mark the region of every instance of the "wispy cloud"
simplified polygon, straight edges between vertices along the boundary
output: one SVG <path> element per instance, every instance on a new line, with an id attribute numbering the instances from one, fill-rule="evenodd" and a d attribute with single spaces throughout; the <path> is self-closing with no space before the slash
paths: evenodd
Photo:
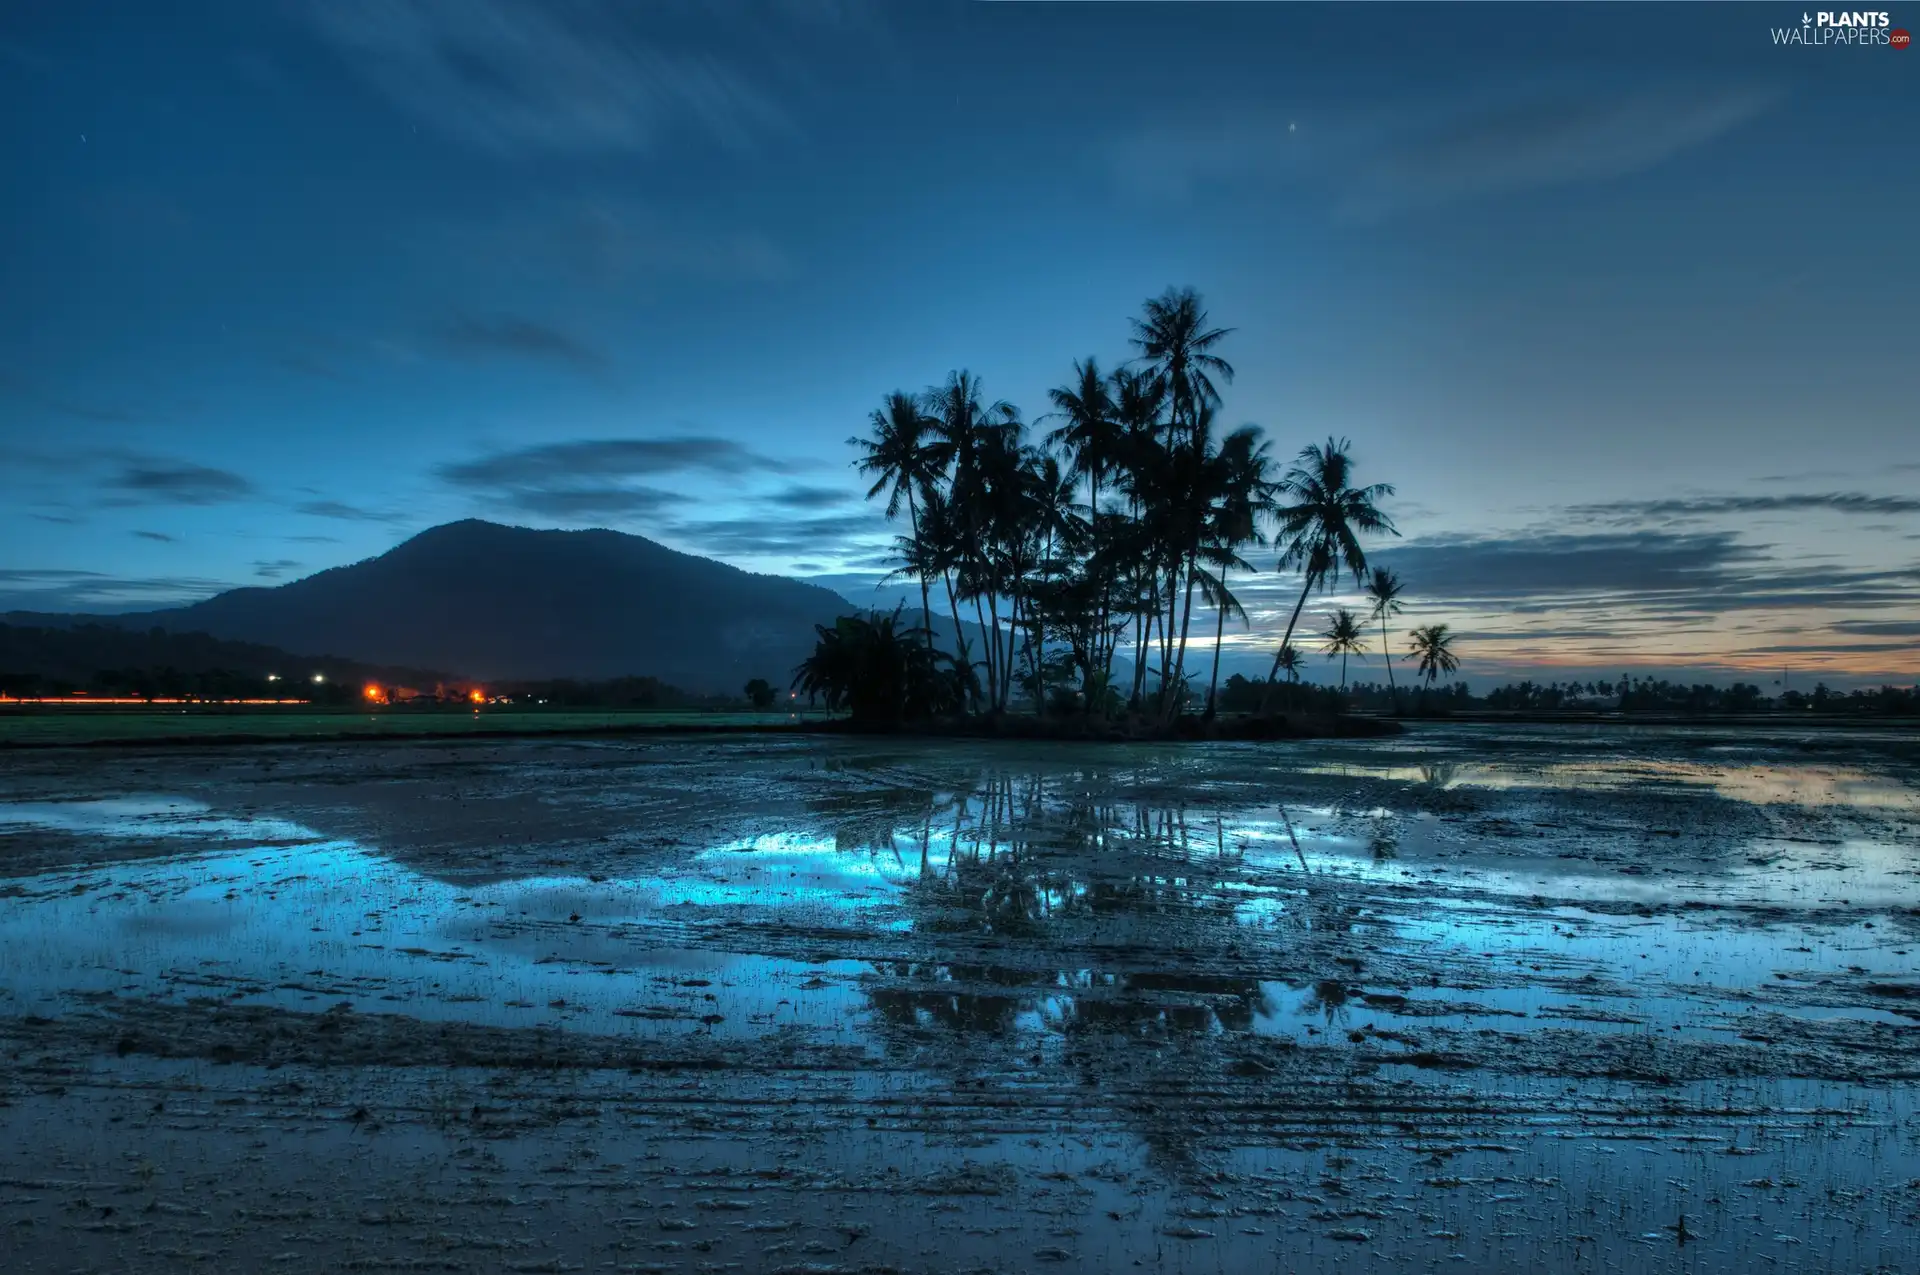
<path id="1" fill-rule="evenodd" d="M 166 533 L 148 530 L 134 530 L 131 534 L 136 538 L 163 543 L 174 543 L 178 539 L 174 536 Z"/>
<path id="2" fill-rule="evenodd" d="M 496 505 L 560 519 L 625 518 L 657 514 L 688 502 L 689 497 L 659 485 L 659 478 L 688 473 L 735 476 L 782 470 L 790 467 L 731 440 L 707 436 L 687 435 L 652 439 L 613 439 L 581 440 L 506 451 L 440 467 L 437 474 L 445 482 Z"/>
<path id="3" fill-rule="evenodd" d="M 169 504 L 204 506 L 243 500 L 255 494 L 253 483 L 233 472 L 188 462 L 155 460 L 126 463 L 104 484 L 113 493 L 106 502 L 115 505 L 154 505 Z"/>
<path id="4" fill-rule="evenodd" d="M 680 6 L 612 4 L 583 0 L 564 5 L 534 5 L 511 0 L 324 0 L 308 8 L 317 27 L 370 82 L 415 118 L 461 141 L 498 153 L 647 151 L 675 131 L 695 134 L 738 149 L 789 128 L 786 114 L 767 91 L 766 82 L 712 19 L 689 26 Z"/>
<path id="5" fill-rule="evenodd" d="M 1349 212 L 1377 215 L 1412 207 L 1537 188 L 1609 180 L 1630 175 L 1712 141 L 1761 114 L 1780 99 L 1778 91 L 1747 86 L 1711 88 L 1672 85 L 1639 89 L 1623 93 L 1551 94 L 1494 104 L 1418 130 L 1363 162 L 1345 202 Z"/>
<path id="6" fill-rule="evenodd" d="M 501 493 L 501 502 L 510 507 L 558 519 L 625 519 L 655 514 L 671 507 L 689 503 L 690 497 L 655 487 L 603 485 L 570 487 L 505 487 Z"/>
<path id="7" fill-rule="evenodd" d="M 256 578 L 277 579 L 289 571 L 299 568 L 303 564 L 297 560 L 285 559 L 275 560 L 256 560 L 252 564 Z"/>
<path id="8" fill-rule="evenodd" d="M 1827 512 L 1850 515 L 1882 516 L 1920 514 L 1920 498 L 1840 492 L 1821 493 L 1722 495 L 1605 502 L 1571 506 L 1566 512 L 1574 516 L 1606 520 L 1641 521 L 1649 519 L 1694 520 L 1726 515 L 1746 515 L 1776 512 Z"/>
<path id="9" fill-rule="evenodd" d="M 1751 85 L 1648 85 L 1625 87 L 1573 83 L 1498 91 L 1498 95 L 1433 102 L 1421 117 L 1396 116 L 1374 108 L 1340 104 L 1281 113 L 1265 108 L 1220 114 L 1205 122 L 1160 121 L 1113 141 L 1106 151 L 1111 174 L 1122 188 L 1153 199 L 1183 201 L 1213 190 L 1284 184 L 1320 190 L 1341 214 L 1370 220 L 1414 209 L 1535 189 L 1625 178 L 1713 141 L 1764 113 L 1782 98 L 1777 89 Z"/>
<path id="10" fill-rule="evenodd" d="M 387 523 L 393 523 L 405 520 L 405 515 L 393 512 L 372 510 L 330 499 L 301 502 L 294 507 L 294 512 L 309 516 L 345 521 Z"/>
<path id="11" fill-rule="evenodd" d="M 709 436 L 687 435 L 652 439 L 597 439 L 542 445 L 497 453 L 474 460 L 443 466 L 439 471 L 441 478 L 457 486 L 477 487 L 538 482 L 558 482 L 597 478 L 650 476 L 693 471 L 733 475 L 783 469 L 785 464 L 728 439 Z"/>
<path id="12" fill-rule="evenodd" d="M 162 577 L 123 577 L 95 571 L 55 569 L 0 569 L 0 610 L 109 613 L 169 606 L 200 599 L 229 587 L 224 581 L 184 576 Z"/>
<path id="13" fill-rule="evenodd" d="M 507 315 L 491 317 L 466 316 L 450 321 L 434 331 L 433 337 L 442 347 L 459 356 L 471 358 L 510 357 L 554 361 L 585 370 L 598 370 L 607 364 L 605 356 L 584 342 L 549 325 L 522 317 Z"/>
<path id="14" fill-rule="evenodd" d="M 724 558 L 848 557 L 870 548 L 888 533 L 887 523 L 876 513 L 790 519 L 744 518 L 681 522 L 662 528 L 664 536 L 694 552 Z"/>
<path id="15" fill-rule="evenodd" d="M 848 503 L 855 498 L 855 494 L 839 488 L 794 484 L 775 492 L 765 498 L 769 503 L 783 508 L 801 510 L 827 508 Z"/>

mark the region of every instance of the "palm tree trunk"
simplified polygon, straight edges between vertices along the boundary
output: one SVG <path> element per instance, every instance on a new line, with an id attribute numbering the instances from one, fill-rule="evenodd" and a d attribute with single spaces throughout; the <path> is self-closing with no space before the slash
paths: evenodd
<path id="1" fill-rule="evenodd" d="M 1196 564 L 1190 554 L 1187 569 L 1185 595 L 1174 677 L 1175 686 L 1183 685 L 1184 663 L 1190 629 L 1193 595 L 1196 582 Z M 1171 704 L 1168 711 L 1168 721 L 1172 720 L 1178 715 L 1176 710 Z"/>
<path id="2" fill-rule="evenodd" d="M 1156 614 L 1160 632 L 1160 692 L 1164 705 L 1171 683 L 1174 628 L 1179 606 L 1179 566 L 1176 561 L 1169 569 L 1166 576 L 1167 593 L 1166 598 L 1167 611 L 1164 618 Z"/>
<path id="3" fill-rule="evenodd" d="M 1226 593 L 1227 567 L 1223 565 L 1218 580 L 1217 617 L 1215 651 L 1204 718 L 1210 720 L 1215 717 L 1218 685 L 1225 620 L 1227 606 Z"/>
<path id="4" fill-rule="evenodd" d="M 954 629 L 956 660 L 960 669 L 970 702 L 973 698 L 970 658 L 968 648 L 957 609 L 957 603 L 953 589 L 951 572 L 943 569 L 943 577 Z"/>
<path id="5" fill-rule="evenodd" d="M 980 595 L 976 593 L 973 599 L 976 611 L 976 620 L 983 633 L 983 659 L 986 665 L 987 683 L 986 702 L 990 708 L 997 703 L 997 683 L 995 679 L 995 658 L 997 643 L 997 633 L 988 626 L 985 612 L 982 606 Z"/>
<path id="6" fill-rule="evenodd" d="M 1385 661 L 1390 685 L 1390 698 L 1396 710 L 1398 705 L 1397 696 L 1397 689 L 1392 671 L 1392 658 L 1386 620 L 1386 615 L 1384 610 L 1381 615 L 1383 650 L 1383 657 Z"/>
<path id="7" fill-rule="evenodd" d="M 1305 581 L 1279 648 L 1269 675 L 1267 686 L 1261 701 L 1261 712 L 1265 712 L 1279 670 L 1281 655 L 1288 645 L 1309 592 L 1314 582 L 1313 576 L 1310 572 Z"/>
<path id="8" fill-rule="evenodd" d="M 1347 679 L 1347 668 L 1348 654 L 1344 649 L 1342 652 L 1342 678 L 1341 689 L 1343 696 L 1346 689 Z"/>
<path id="9" fill-rule="evenodd" d="M 934 650 L 934 639 L 931 627 L 930 608 L 930 591 L 926 576 L 923 571 L 919 576 L 923 602 L 922 611 L 922 625 L 928 650 Z M 911 527 L 917 550 L 924 549 L 921 544 L 916 505 L 911 485 L 908 485 L 908 496 Z"/>

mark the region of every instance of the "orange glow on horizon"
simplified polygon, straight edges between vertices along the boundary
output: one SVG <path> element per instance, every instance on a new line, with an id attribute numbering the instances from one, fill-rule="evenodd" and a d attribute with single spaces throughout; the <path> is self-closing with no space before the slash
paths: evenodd
<path id="1" fill-rule="evenodd" d="M 483 691 L 476 688 L 470 692 L 469 697 L 470 701 L 476 705 L 484 703 L 486 698 Z"/>
<path id="2" fill-rule="evenodd" d="M 378 685 L 370 683 L 364 689 L 365 698 L 371 703 L 378 704 L 385 704 L 389 702 L 389 697 L 385 689 Z"/>

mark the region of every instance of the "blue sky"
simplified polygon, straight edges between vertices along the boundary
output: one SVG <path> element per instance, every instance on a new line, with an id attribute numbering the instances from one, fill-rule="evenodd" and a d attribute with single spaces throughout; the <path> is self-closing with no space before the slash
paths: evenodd
<path id="1" fill-rule="evenodd" d="M 473 514 L 536 526 L 614 526 L 754 569 L 828 579 L 863 602 L 889 531 L 861 501 L 844 442 L 884 394 L 970 368 L 1034 416 L 1077 356 L 1126 357 L 1127 318 L 1167 285 L 1194 285 L 1232 335 L 1226 418 L 1265 425 L 1283 455 L 1327 434 L 1351 436 L 1366 480 L 1394 481 L 1402 537 L 1382 552 L 1409 579 L 1412 622 L 1445 618 L 1465 631 L 1472 669 L 1800 668 L 1861 676 L 1920 675 L 1920 427 L 1911 384 L 1920 319 L 1911 258 L 1920 212 L 1920 54 L 1887 48 L 1778 47 L 1769 28 L 1800 23 L 1797 6 L 672 4 L 252 0 L 166 5 L 73 2 L 8 6 L 0 20 L 0 296 L 0 608 L 125 610 L 292 578 L 380 552 L 426 525 Z M 1248 585 L 1256 650 L 1285 619 L 1288 584 L 1268 571 Z"/>

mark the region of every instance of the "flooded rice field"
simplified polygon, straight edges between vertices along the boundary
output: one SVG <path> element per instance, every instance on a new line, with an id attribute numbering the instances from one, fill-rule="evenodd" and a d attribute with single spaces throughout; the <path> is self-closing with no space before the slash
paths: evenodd
<path id="1" fill-rule="evenodd" d="M 1892 732 L 1461 727 L 1361 742 L 1130 747 L 790 738 L 487 741 L 13 753 L 0 770 L 0 1250 L 7 1270 L 987 1272 L 1060 1271 L 1920 1271 L 1920 739 Z"/>

